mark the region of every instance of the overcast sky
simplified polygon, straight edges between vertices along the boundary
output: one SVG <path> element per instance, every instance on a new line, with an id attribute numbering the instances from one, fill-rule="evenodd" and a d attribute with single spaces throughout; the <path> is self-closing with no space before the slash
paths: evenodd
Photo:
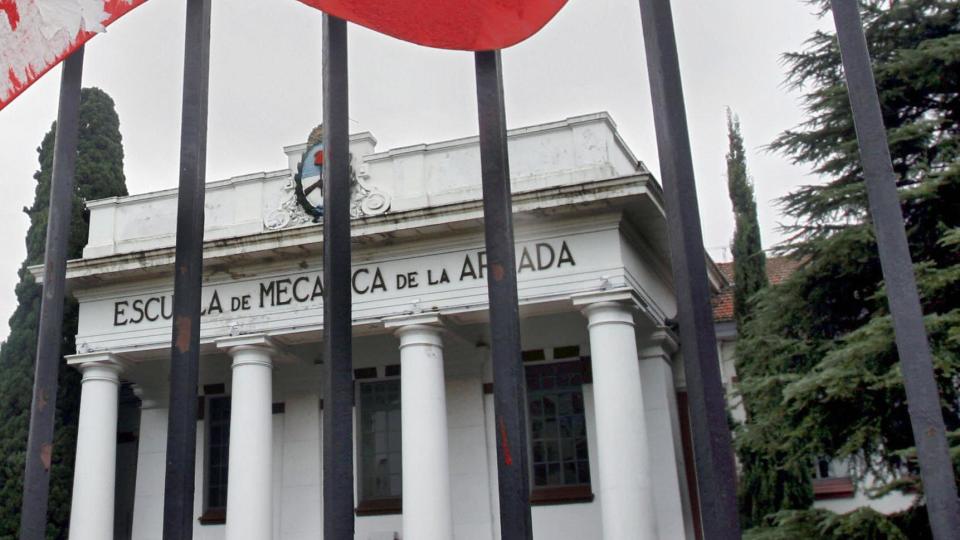
<path id="1" fill-rule="evenodd" d="M 799 49 L 813 30 L 831 23 L 817 18 L 809 5 L 800 0 L 673 0 L 673 6 L 705 243 L 713 257 L 726 260 L 733 224 L 725 177 L 726 128 L 725 107 L 729 106 L 741 117 L 750 173 L 755 182 L 764 244 L 768 248 L 783 239 L 776 226 L 783 221 L 773 201 L 798 185 L 817 181 L 805 170 L 763 149 L 780 131 L 794 126 L 803 118 L 798 94 L 785 89 L 781 53 Z M 213 5 L 207 180 L 285 167 L 282 146 L 301 142 L 321 118 L 320 49 L 321 14 L 293 0 L 214 0 Z M 608 110 L 631 149 L 660 178 L 638 9 L 636 0 L 573 0 L 538 36 L 503 52 L 507 120 L 510 128 Z M 150 0 L 87 44 L 83 84 L 106 90 L 116 102 L 123 136 L 127 184 L 131 194 L 175 187 L 177 182 L 185 0 Z M 372 131 L 381 149 L 471 135 L 477 131 L 473 60 L 471 53 L 426 49 L 350 26 L 350 113 L 354 129 Z M 32 203 L 38 144 L 56 116 L 59 71 L 57 67 L 0 113 L 0 224 L 0 340 L 8 334 L 7 320 L 14 309 L 17 270 L 25 254 L 24 237 L 29 223 L 21 208 Z"/>

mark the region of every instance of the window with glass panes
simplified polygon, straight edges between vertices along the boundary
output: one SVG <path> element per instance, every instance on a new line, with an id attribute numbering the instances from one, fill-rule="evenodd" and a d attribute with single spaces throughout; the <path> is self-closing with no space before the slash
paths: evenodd
<path id="1" fill-rule="evenodd" d="M 583 380 L 583 371 L 580 358 L 572 360 L 526 366 L 528 412 L 530 425 L 532 477 L 533 488 L 588 486 L 590 482 L 589 461 L 582 388 Z"/>
<path id="2" fill-rule="evenodd" d="M 230 416 L 231 404 L 230 397 L 207 398 L 207 437 L 206 460 L 206 506 L 208 510 L 214 510 L 225 509 L 227 504 L 227 483 L 230 429 Z"/>
<path id="3" fill-rule="evenodd" d="M 395 379 L 359 382 L 359 447 L 360 461 L 361 499 L 365 501 L 392 499 L 399 499 L 402 494 L 400 379 Z"/>

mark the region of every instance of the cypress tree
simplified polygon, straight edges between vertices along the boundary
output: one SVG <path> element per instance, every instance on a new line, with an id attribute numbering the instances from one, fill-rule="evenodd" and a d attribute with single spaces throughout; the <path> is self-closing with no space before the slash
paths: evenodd
<path id="1" fill-rule="evenodd" d="M 0 347 L 0 491 L 0 539 L 12 539 L 17 536 L 22 493 L 23 472 L 31 401 L 37 333 L 42 290 L 28 270 L 29 266 L 43 263 L 55 135 L 55 122 L 38 149 L 40 169 L 34 176 L 36 183 L 34 204 L 24 210 L 31 219 L 26 239 L 27 255 L 19 271 L 20 280 L 16 287 L 18 306 L 9 321 L 10 335 Z M 118 118 L 112 98 L 98 88 L 84 88 L 81 93 L 79 117 L 79 133 L 71 232 L 69 239 L 68 258 L 79 258 L 87 239 L 89 217 L 84 208 L 85 201 L 127 194 L 123 169 L 123 150 Z M 48 539 L 67 538 L 80 391 L 80 375 L 61 362 L 60 370 L 48 517 Z M 62 349 L 64 356 L 75 352 L 74 338 L 77 328 L 77 303 L 68 297 L 65 301 Z"/>
<path id="2" fill-rule="evenodd" d="M 734 269 L 734 316 L 738 327 L 742 327 L 749 314 L 748 302 L 755 294 L 767 285 L 766 268 L 766 259 L 762 247 L 753 186 L 747 174 L 746 159 L 739 119 L 727 108 L 727 118 L 729 149 L 726 158 L 729 196 L 731 200 L 735 217 L 735 231 L 732 246 Z"/>
<path id="3" fill-rule="evenodd" d="M 760 451 L 743 442 L 755 439 L 760 433 L 767 438 L 770 429 L 777 429 L 778 425 L 756 426 L 754 420 L 754 400 L 743 400 L 747 416 L 745 424 L 737 427 L 738 457 L 742 471 L 738 489 L 738 498 L 743 520 L 748 526 L 759 522 L 766 515 L 782 509 L 806 508 L 812 501 L 812 494 L 808 485 L 809 474 L 806 463 L 784 460 L 785 452 L 781 449 L 764 449 Z M 734 270 L 734 317 L 738 330 L 742 333 L 751 317 L 752 300 L 769 284 L 766 274 L 766 258 L 762 247 L 753 186 L 747 174 L 745 150 L 739 119 L 728 109 L 727 118 L 729 149 L 726 156 L 728 189 L 735 216 L 735 231 L 732 246 Z M 750 341 L 740 340 L 737 345 L 736 364 L 737 374 L 756 371 L 747 363 L 758 359 L 745 350 Z"/>
<path id="4" fill-rule="evenodd" d="M 804 50 L 786 55 L 789 83 L 804 93 L 808 120 L 776 138 L 772 148 L 813 169 L 825 181 L 797 189 L 782 200 L 785 213 L 796 221 L 785 249 L 804 262 L 789 280 L 761 291 L 752 316 L 741 333 L 744 369 L 738 373 L 745 402 L 750 404 L 750 424 L 738 437 L 739 451 L 760 454 L 768 475 L 809 470 L 816 455 L 838 458 L 851 465 L 853 479 L 875 478 L 869 494 L 920 489 L 912 434 L 874 235 L 870 224 L 862 168 L 835 33 L 819 30 L 809 39 Z M 956 384 L 960 370 L 960 92 L 960 5 L 954 0 L 861 0 L 860 5 L 875 71 L 895 172 L 946 421 L 955 460 L 960 457 L 960 390 Z M 759 496 L 747 513 L 758 516 L 786 506 L 783 501 Z M 801 474 L 785 476 L 782 491 L 802 491 L 810 481 Z M 826 13 L 829 1 L 814 1 Z"/>

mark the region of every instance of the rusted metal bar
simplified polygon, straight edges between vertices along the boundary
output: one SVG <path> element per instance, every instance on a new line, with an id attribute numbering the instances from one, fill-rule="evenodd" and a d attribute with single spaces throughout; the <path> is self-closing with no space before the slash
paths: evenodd
<path id="1" fill-rule="evenodd" d="M 163 540 L 188 540 L 192 538 L 194 517 L 197 398 L 203 254 L 204 214 L 211 0 L 187 0 L 179 181 L 170 372 L 170 384 L 163 527 Z"/>
<path id="2" fill-rule="evenodd" d="M 957 495 L 957 486 L 945 433 L 945 425 L 917 288 L 883 118 L 857 1 L 853 0 L 832 0 L 832 6 L 860 151 L 870 208 L 904 381 L 910 419 L 917 450 L 925 500 L 934 539 L 960 538 L 960 502 Z"/>
<path id="3" fill-rule="evenodd" d="M 323 223 L 324 333 L 323 358 L 325 363 L 323 425 L 323 472 L 324 538 L 335 540 L 352 540 L 354 535 L 353 426 L 352 311 L 350 208 L 351 189 L 349 143 L 347 45 L 347 22 L 325 14 L 323 20 L 323 140 L 325 156 L 323 171 L 324 218 Z"/>
<path id="4" fill-rule="evenodd" d="M 64 61 L 62 71 L 46 236 L 41 306 L 37 343 L 34 384 L 27 449 L 20 527 L 20 538 L 26 540 L 40 540 L 46 538 L 48 499 L 58 385 L 58 375 L 61 353 L 66 264 L 71 223 L 78 138 L 78 127 L 84 50 L 82 46 Z"/>
<path id="5" fill-rule="evenodd" d="M 525 377 L 521 357 L 518 297 L 509 166 L 500 51 L 475 52 L 482 176 L 490 326 L 494 385 L 495 422 L 497 444 L 501 537 L 506 540 L 532 539 L 532 526 L 529 498 L 529 477 L 527 455 Z"/>
<path id="6" fill-rule="evenodd" d="M 721 378 L 701 227 L 670 0 L 640 0 L 640 6 L 661 173 L 663 184 L 674 285 L 678 304 L 679 331 L 687 385 L 694 444 L 701 516 L 705 537 L 712 539 L 732 539 L 740 537 L 736 495 L 736 476 L 730 431 L 726 416 L 726 406 Z"/>

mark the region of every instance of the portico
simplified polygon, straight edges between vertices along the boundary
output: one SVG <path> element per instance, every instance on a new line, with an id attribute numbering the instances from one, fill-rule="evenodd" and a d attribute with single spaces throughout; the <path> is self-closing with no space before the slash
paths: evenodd
<path id="1" fill-rule="evenodd" d="M 667 320 L 675 314 L 659 185 L 622 143 L 609 116 L 598 114 L 517 130 L 510 135 L 524 359 L 527 381 L 528 449 L 535 537 L 549 538 L 694 538 L 674 381 L 678 346 Z M 371 134 L 352 137 L 351 150 L 362 196 L 383 198 L 389 211 L 361 205 L 354 227 L 354 464 L 358 539 L 457 540 L 498 538 L 495 434 L 487 349 L 495 339 L 487 327 L 486 266 L 480 219 L 479 173 L 464 165 L 477 157 L 476 138 L 376 153 Z M 290 169 L 210 183 L 202 324 L 195 504 L 195 537 L 241 540 L 316 538 L 321 528 L 322 305 L 321 226 L 302 219 L 288 198 L 304 145 L 287 147 Z M 160 539 L 167 408 L 166 379 L 170 320 L 172 221 L 142 228 L 142 215 L 169 216 L 176 193 L 162 192 L 91 203 L 91 234 L 83 260 L 71 261 L 68 276 L 80 304 L 78 354 L 69 360 L 84 373 L 75 488 L 73 538 L 112 538 L 118 384 L 133 383 L 141 404 L 135 489 L 129 538 Z"/>

